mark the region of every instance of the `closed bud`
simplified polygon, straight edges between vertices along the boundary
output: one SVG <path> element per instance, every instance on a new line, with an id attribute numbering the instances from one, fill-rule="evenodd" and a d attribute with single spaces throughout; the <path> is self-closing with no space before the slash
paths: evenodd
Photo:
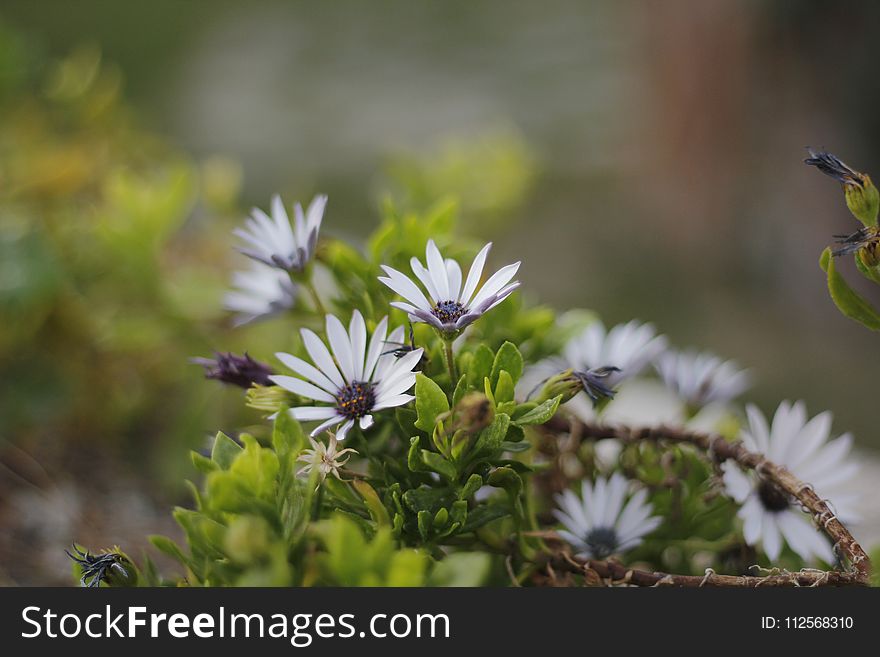
<path id="1" fill-rule="evenodd" d="M 478 392 L 472 392 L 465 395 L 455 408 L 455 428 L 470 434 L 474 434 L 493 423 L 494 418 L 494 410 L 489 399 L 485 394 Z"/>
<path id="2" fill-rule="evenodd" d="M 246 405 L 257 410 L 271 414 L 279 412 L 282 408 L 288 408 L 295 405 L 296 399 L 292 393 L 279 386 L 264 386 L 255 384 L 246 392 Z"/>
<path id="3" fill-rule="evenodd" d="M 868 175 L 855 170 L 830 153 L 808 149 L 809 157 L 803 161 L 807 164 L 816 167 L 823 173 L 837 180 L 844 188 L 846 204 L 854 216 L 866 226 L 877 226 L 878 211 L 880 211 L 880 194 Z"/>

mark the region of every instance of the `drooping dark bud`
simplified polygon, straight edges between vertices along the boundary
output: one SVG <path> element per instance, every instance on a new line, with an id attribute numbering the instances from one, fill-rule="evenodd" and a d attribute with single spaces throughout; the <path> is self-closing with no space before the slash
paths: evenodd
<path id="1" fill-rule="evenodd" d="M 470 434 L 474 434 L 493 423 L 494 417 L 494 410 L 489 399 L 485 394 L 478 392 L 470 392 L 461 399 L 454 410 L 455 422 L 454 426 L 456 430 L 462 430 Z"/>
<path id="2" fill-rule="evenodd" d="M 878 214 L 880 210 L 880 194 L 867 174 L 854 170 L 834 155 L 824 151 L 816 151 L 808 149 L 809 157 L 804 160 L 807 165 L 814 166 L 820 171 L 836 180 L 843 185 L 847 205 L 854 216 L 866 226 L 876 226 Z"/>
<path id="3" fill-rule="evenodd" d="M 226 383 L 248 389 L 254 384 L 265 386 L 272 386 L 275 384 L 268 378 L 273 374 L 273 370 L 268 366 L 253 359 L 246 353 L 242 356 L 238 356 L 230 352 L 224 353 L 215 351 L 215 358 L 192 358 L 190 362 L 204 367 L 206 378 L 218 380 Z"/>
<path id="4" fill-rule="evenodd" d="M 136 570 L 128 557 L 116 548 L 96 555 L 91 554 L 88 550 L 82 551 L 78 546 L 72 545 L 73 553 L 65 550 L 66 555 L 80 566 L 81 572 L 80 584 L 84 587 L 97 588 L 103 582 L 110 586 L 134 586 L 137 582 Z"/>

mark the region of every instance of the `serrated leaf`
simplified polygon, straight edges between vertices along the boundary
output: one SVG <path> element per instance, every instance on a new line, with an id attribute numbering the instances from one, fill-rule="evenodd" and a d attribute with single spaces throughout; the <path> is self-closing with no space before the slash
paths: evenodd
<path id="1" fill-rule="evenodd" d="M 836 270 L 830 248 L 826 248 L 820 259 L 820 267 L 826 272 L 829 292 L 836 306 L 845 316 L 859 322 L 871 330 L 880 331 L 880 315 L 863 297 L 853 290 Z"/>
<path id="2" fill-rule="evenodd" d="M 415 426 L 429 434 L 433 432 L 438 416 L 447 413 L 450 409 L 448 400 L 445 394 L 438 384 L 421 373 L 417 373 L 415 386 L 417 418 Z"/>

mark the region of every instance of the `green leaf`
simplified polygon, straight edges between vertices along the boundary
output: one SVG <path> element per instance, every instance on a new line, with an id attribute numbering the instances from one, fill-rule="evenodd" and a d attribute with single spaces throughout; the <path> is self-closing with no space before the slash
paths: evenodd
<path id="1" fill-rule="evenodd" d="M 484 344 L 480 344 L 474 352 L 466 373 L 468 389 L 481 389 L 485 378 L 490 377 L 494 360 L 494 355 L 491 349 Z"/>
<path id="2" fill-rule="evenodd" d="M 491 560 L 489 555 L 485 553 L 475 552 L 470 553 L 461 552 L 451 554 L 435 565 L 429 577 L 429 585 L 441 587 L 476 587 L 485 584 L 489 576 L 491 568 Z"/>
<path id="3" fill-rule="evenodd" d="M 500 450 L 510 424 L 510 418 L 506 414 L 498 413 L 495 417 L 492 424 L 484 429 L 479 436 L 472 452 L 472 458 L 495 454 Z"/>
<path id="4" fill-rule="evenodd" d="M 242 452 L 243 448 L 237 443 L 222 432 L 217 432 L 212 450 L 211 459 L 224 470 L 229 468 L 237 456 Z"/>
<path id="5" fill-rule="evenodd" d="M 457 406 L 466 393 L 468 389 L 467 379 L 467 375 L 463 375 L 459 379 L 454 391 L 453 396 L 453 400 L 452 405 L 453 407 Z"/>
<path id="6" fill-rule="evenodd" d="M 408 454 L 408 465 L 411 471 L 416 472 L 434 472 L 444 477 L 450 481 L 454 481 L 457 477 L 457 470 L 455 466 L 438 453 L 419 448 L 419 438 L 414 436 L 411 440 L 411 445 Z"/>
<path id="7" fill-rule="evenodd" d="M 507 503 L 493 503 L 478 506 L 477 508 L 469 511 L 466 521 L 461 529 L 462 533 L 475 530 L 492 521 L 509 516 L 511 513 L 511 509 Z"/>
<path id="8" fill-rule="evenodd" d="M 386 583 L 390 587 L 418 587 L 424 585 L 424 576 L 427 566 L 427 556 L 420 551 L 409 549 L 396 551 L 391 558 Z"/>
<path id="9" fill-rule="evenodd" d="M 481 476 L 477 474 L 472 474 L 462 488 L 458 495 L 459 499 L 464 500 L 469 498 L 481 488 L 483 484 L 483 480 Z"/>
<path id="10" fill-rule="evenodd" d="M 826 272 L 829 292 L 838 309 L 847 317 L 859 322 L 871 330 L 880 331 L 880 314 L 860 295 L 853 290 L 836 270 L 830 248 L 826 248 L 820 258 L 820 267 Z"/>
<path id="11" fill-rule="evenodd" d="M 522 375 L 524 365 L 522 356 L 516 346 L 512 343 L 508 341 L 503 344 L 496 354 L 493 363 L 490 378 L 493 389 L 498 383 L 501 371 L 507 371 L 515 384 Z"/>
<path id="12" fill-rule="evenodd" d="M 433 432 L 439 415 L 446 413 L 450 410 L 448 399 L 438 384 L 421 373 L 417 373 L 416 378 L 415 390 L 416 398 L 416 406 L 418 418 L 414 425 L 429 434 Z"/>
<path id="13" fill-rule="evenodd" d="M 362 480 L 354 479 L 351 483 L 363 499 L 374 521 L 380 526 L 390 525 L 390 518 L 386 509 L 375 490 L 366 481 Z"/>
<path id="14" fill-rule="evenodd" d="M 219 465 L 214 461 L 195 451 L 191 451 L 191 459 L 194 466 L 197 470 L 204 474 L 207 474 L 215 470 L 219 469 Z"/>
<path id="15" fill-rule="evenodd" d="M 551 399 L 547 400 L 513 420 L 513 423 L 518 426 L 542 424 L 550 420 L 556 412 L 562 399 L 562 394 Z"/>
<path id="16" fill-rule="evenodd" d="M 515 384 L 509 372 L 503 369 L 499 374 L 497 383 L 495 387 L 494 394 L 495 402 L 499 405 L 505 402 L 511 402 L 514 398 L 514 394 Z"/>
<path id="17" fill-rule="evenodd" d="M 523 485 L 521 477 L 511 468 L 505 466 L 496 469 L 489 475 L 488 482 L 490 486 L 503 488 L 512 498 L 518 495 L 522 491 Z"/>
<path id="18" fill-rule="evenodd" d="M 286 464 L 293 462 L 305 446 L 306 442 L 305 436 L 300 424 L 290 414 L 286 408 L 282 408 L 276 416 L 273 427 L 272 442 L 276 453 L 281 461 Z"/>
<path id="19" fill-rule="evenodd" d="M 417 522 L 418 530 L 422 540 L 427 541 L 430 535 L 432 516 L 428 510 L 418 511 L 417 518 Z"/>

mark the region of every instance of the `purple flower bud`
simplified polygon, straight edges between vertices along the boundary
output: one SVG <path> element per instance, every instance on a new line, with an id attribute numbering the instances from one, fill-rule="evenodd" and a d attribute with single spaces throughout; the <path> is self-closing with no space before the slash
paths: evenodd
<path id="1" fill-rule="evenodd" d="M 201 365 L 205 370 L 205 378 L 213 379 L 248 389 L 254 384 L 265 386 L 271 386 L 276 385 L 268 378 L 274 373 L 270 367 L 253 359 L 246 353 L 242 356 L 238 356 L 230 352 L 225 353 L 215 352 L 215 358 L 194 358 L 190 360 L 194 364 Z"/>

